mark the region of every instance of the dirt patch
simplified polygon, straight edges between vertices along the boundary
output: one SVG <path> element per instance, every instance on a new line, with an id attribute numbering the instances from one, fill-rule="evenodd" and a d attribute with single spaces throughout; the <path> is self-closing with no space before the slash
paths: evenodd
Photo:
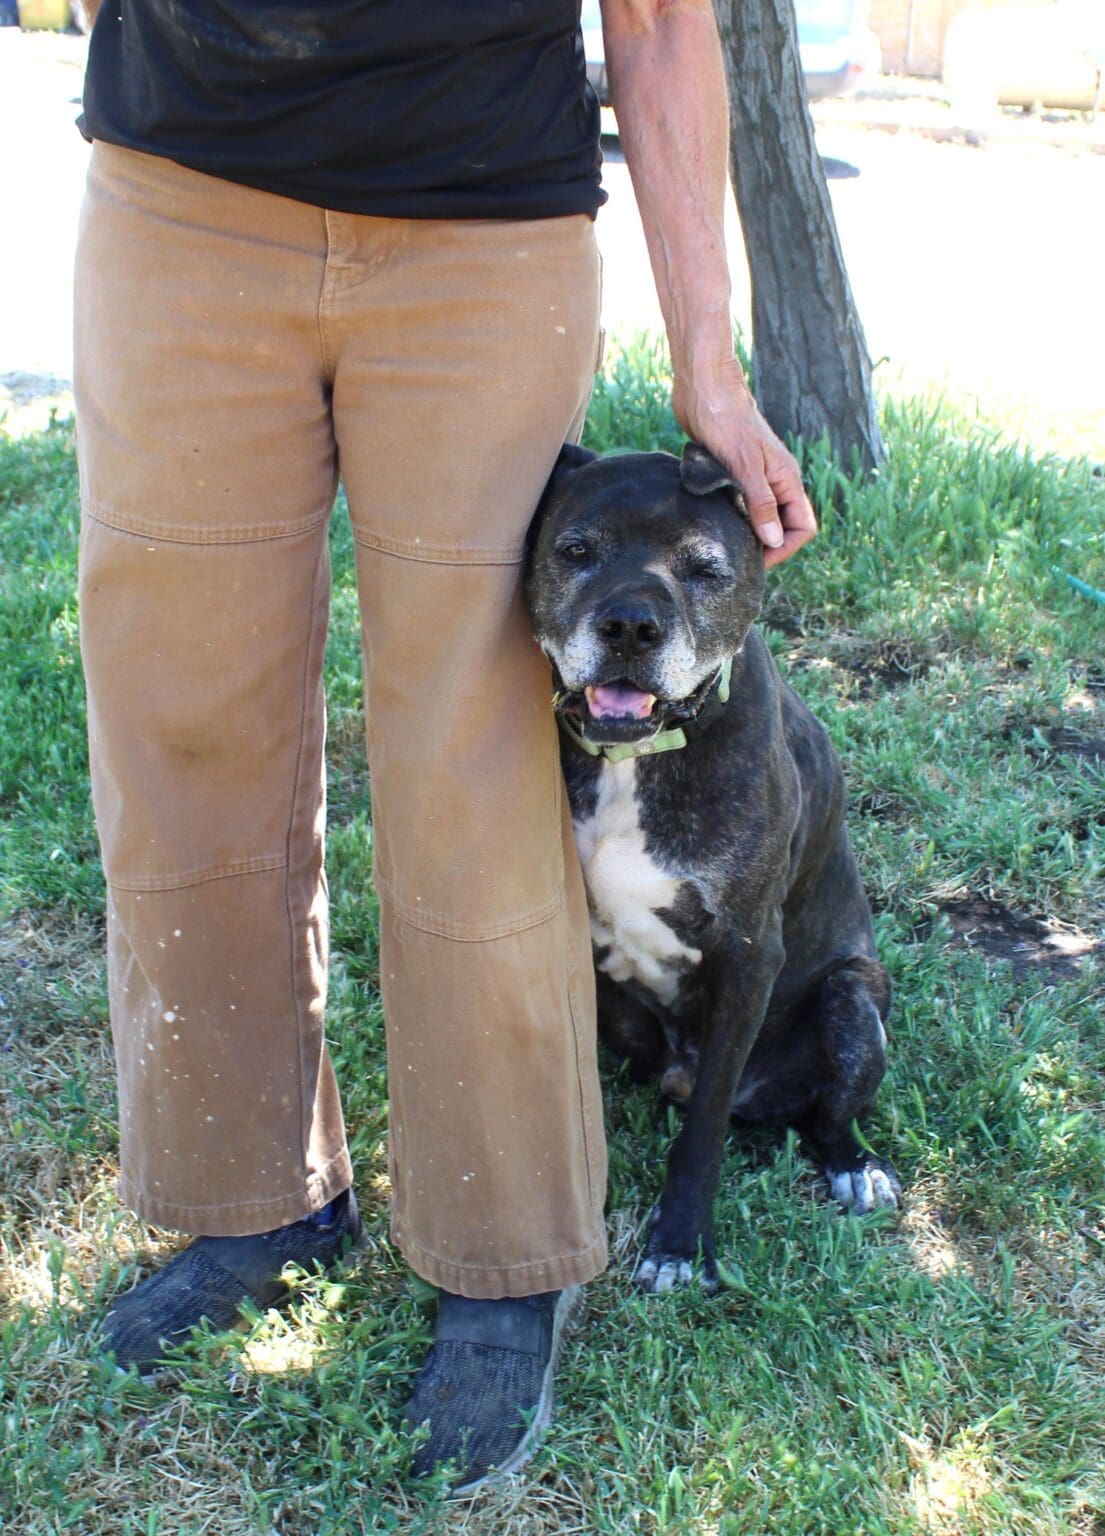
<path id="1" fill-rule="evenodd" d="M 1053 720 L 1029 720 L 1010 720 L 1001 730 L 1001 739 L 1023 743 L 1026 752 L 1036 760 L 1045 760 L 1056 754 L 1077 758 L 1094 766 L 1105 766 L 1105 733 L 1088 730 Z M 1085 720 L 1086 716 L 1079 716 L 1080 722 Z"/>
<path id="2" fill-rule="evenodd" d="M 887 660 L 872 664 L 859 661 L 848 664 L 848 669 L 857 680 L 857 693 L 860 698 L 866 698 L 880 691 L 891 691 L 912 683 L 926 675 L 930 665 L 925 661 L 909 661 L 892 653 Z"/>
<path id="3" fill-rule="evenodd" d="M 1105 734 L 1089 734 L 1064 726 L 1055 726 L 1044 729 L 1043 734 L 1051 751 L 1081 758 L 1094 764 L 1105 764 Z"/>
<path id="4" fill-rule="evenodd" d="M 819 670 L 832 672 L 839 694 L 863 700 L 904 687 L 925 677 L 938 659 L 952 654 L 952 643 L 946 635 L 937 635 L 921 644 L 907 637 L 869 640 L 845 632 L 833 632 L 822 628 L 803 616 L 778 609 L 764 613 L 761 621 L 765 626 L 785 635 L 793 642 L 787 649 L 786 666 L 795 670 Z"/>
<path id="5" fill-rule="evenodd" d="M 1101 942 L 1074 925 L 1055 918 L 1042 919 L 1014 912 L 1002 903 L 977 897 L 942 903 L 939 909 L 950 927 L 953 943 L 981 953 L 990 959 L 1008 962 L 1018 980 L 1033 972 L 1044 972 L 1055 978 L 1069 978 L 1077 976 L 1084 962 L 1103 950 Z"/>
<path id="6" fill-rule="evenodd" d="M 855 810 L 858 815 L 880 821 L 895 822 L 903 822 L 909 818 L 910 810 L 903 800 L 892 794 L 877 790 L 858 796 L 854 802 Z"/>
<path id="7" fill-rule="evenodd" d="M 921 646 L 908 638 L 878 640 L 873 642 L 851 639 L 834 648 L 836 664 L 851 680 L 851 690 L 860 700 L 911 685 L 927 675 L 936 656 L 950 652 L 950 645 L 943 636 L 934 636 L 931 642 Z"/>
<path id="8" fill-rule="evenodd" d="M 802 614 L 788 607 L 785 602 L 768 603 L 762 611 L 759 620 L 761 627 L 771 629 L 792 639 L 803 639 L 807 633 L 806 620 Z"/>

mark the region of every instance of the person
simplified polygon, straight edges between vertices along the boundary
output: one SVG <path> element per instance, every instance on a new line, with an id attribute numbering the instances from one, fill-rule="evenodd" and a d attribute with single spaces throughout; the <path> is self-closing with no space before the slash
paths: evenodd
<path id="1" fill-rule="evenodd" d="M 605 1268 L 604 1160 L 587 909 L 562 791 L 547 666 L 530 637 L 519 589 L 524 534 L 561 444 L 579 434 L 599 356 L 598 107 L 586 83 L 576 0 L 292 5 L 246 0 L 106 0 L 91 36 L 82 130 L 94 142 L 77 252 L 75 378 L 82 505 L 80 601 L 94 803 L 106 877 L 109 987 L 120 1099 L 120 1197 L 146 1222 L 196 1236 L 172 1261 L 113 1302 L 103 1332 L 118 1364 L 147 1370 L 201 1318 L 229 1326 L 244 1300 L 278 1300 L 284 1263 L 333 1264 L 360 1232 L 338 1092 L 322 1032 L 327 955 L 321 675 L 329 593 L 327 525 L 340 473 L 356 542 L 388 1061 L 392 1237 L 415 1271 L 441 1292 L 435 1338 L 406 1414 L 425 1429 L 413 1471 L 450 1461 L 461 1489 L 522 1464 L 547 1416 L 555 1356 L 577 1289 Z M 603 0 L 609 79 L 670 343 L 677 419 L 739 478 L 770 564 L 789 557 L 816 529 L 794 460 L 759 416 L 733 352 L 723 223 L 728 121 L 721 54 L 710 0 Z"/>

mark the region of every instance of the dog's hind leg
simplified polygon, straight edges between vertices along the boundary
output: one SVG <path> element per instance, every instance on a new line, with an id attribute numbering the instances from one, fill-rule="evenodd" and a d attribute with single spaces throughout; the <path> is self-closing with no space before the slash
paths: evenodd
<path id="1" fill-rule="evenodd" d="M 672 1053 L 663 1028 L 656 1016 L 645 1004 L 599 970 L 596 974 L 598 1031 L 603 1044 L 618 1058 L 627 1061 L 634 1082 L 642 1083 L 664 1073 L 672 1062 Z"/>
<path id="2" fill-rule="evenodd" d="M 811 1005 L 806 1023 L 820 1056 L 821 1083 L 812 1105 L 797 1122 L 797 1129 L 812 1146 L 825 1172 L 833 1196 L 842 1209 L 861 1214 L 880 1207 L 897 1207 L 902 1187 L 892 1166 L 862 1146 L 854 1131 L 854 1121 L 871 1107 L 886 1068 L 886 1035 L 883 1022 L 889 1010 L 890 986 L 886 970 L 876 961 L 858 956 L 843 963 L 823 980 Z"/>

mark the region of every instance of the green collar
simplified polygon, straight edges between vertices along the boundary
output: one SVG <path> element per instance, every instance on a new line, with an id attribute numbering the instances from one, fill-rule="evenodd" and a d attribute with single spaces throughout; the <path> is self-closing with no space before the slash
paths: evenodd
<path id="1" fill-rule="evenodd" d="M 696 714 L 682 726 L 676 726 L 634 743 L 601 745 L 588 741 L 562 712 L 557 711 L 556 717 L 561 729 L 575 745 L 590 756 L 603 758 L 614 764 L 634 757 L 647 756 L 682 748 L 715 720 L 729 699 L 733 658 L 729 657 L 721 666 Z"/>

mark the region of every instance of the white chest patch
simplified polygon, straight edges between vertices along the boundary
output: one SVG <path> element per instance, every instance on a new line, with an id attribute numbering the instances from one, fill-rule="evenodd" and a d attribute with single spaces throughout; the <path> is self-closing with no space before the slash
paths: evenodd
<path id="1" fill-rule="evenodd" d="M 673 1005 L 680 988 L 682 968 L 698 964 L 702 952 L 683 944 L 658 911 L 672 906 L 683 881 L 664 872 L 646 851 L 636 796 L 637 760 L 631 759 L 616 763 L 602 762 L 595 812 L 573 826 L 589 898 L 594 943 L 606 951 L 599 968 L 617 982 L 634 981 L 653 993 L 665 1006 Z"/>

